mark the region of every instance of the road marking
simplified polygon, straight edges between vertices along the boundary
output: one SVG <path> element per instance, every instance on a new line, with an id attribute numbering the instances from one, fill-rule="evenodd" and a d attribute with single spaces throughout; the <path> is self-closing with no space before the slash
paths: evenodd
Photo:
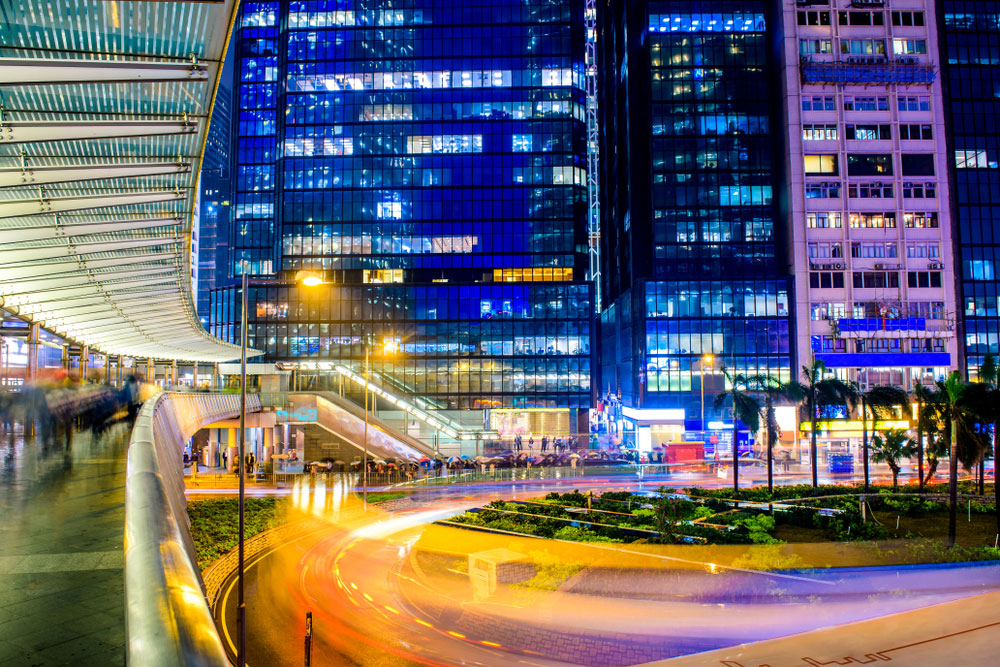
<path id="1" fill-rule="evenodd" d="M 219 609 L 219 619 L 221 623 L 226 640 L 235 656 L 238 652 L 232 638 L 229 632 L 229 628 L 226 622 L 226 609 L 229 596 L 236 585 L 238 581 L 237 577 L 233 577 L 223 596 L 221 606 Z M 259 554 L 250 563 L 245 566 L 245 572 L 269 555 L 278 550 L 321 531 L 326 529 L 320 529 L 320 531 L 314 531 L 298 537 L 288 542 L 278 545 Z"/>

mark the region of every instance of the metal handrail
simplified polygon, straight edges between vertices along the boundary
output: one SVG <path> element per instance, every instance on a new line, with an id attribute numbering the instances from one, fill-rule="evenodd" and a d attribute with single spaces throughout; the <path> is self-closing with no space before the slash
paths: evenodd
<path id="1" fill-rule="evenodd" d="M 132 665 L 180 666 L 187 665 L 228 667 L 229 662 L 205 596 L 186 511 L 182 452 L 188 438 L 204 425 L 240 414 L 239 396 L 230 394 L 164 393 L 147 400 L 136 418 L 128 449 L 125 500 L 125 541 L 126 663 Z M 259 398 L 248 396 L 247 411 L 260 411 Z"/>

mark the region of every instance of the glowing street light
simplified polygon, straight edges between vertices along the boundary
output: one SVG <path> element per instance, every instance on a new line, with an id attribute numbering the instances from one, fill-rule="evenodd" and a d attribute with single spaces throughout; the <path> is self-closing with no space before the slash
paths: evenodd
<path id="1" fill-rule="evenodd" d="M 711 367 L 714 358 L 712 354 L 707 354 L 702 357 L 699 369 L 700 371 L 701 406 L 701 430 L 705 431 L 705 404 L 704 381 L 704 367 L 706 363 Z"/>

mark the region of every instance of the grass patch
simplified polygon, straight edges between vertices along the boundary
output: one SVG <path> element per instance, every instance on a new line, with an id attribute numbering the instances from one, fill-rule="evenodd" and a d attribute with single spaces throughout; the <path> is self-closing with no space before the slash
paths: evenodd
<path id="1" fill-rule="evenodd" d="M 385 502 L 405 497 L 406 494 L 399 492 L 372 492 L 367 494 L 368 502 L 372 504 Z"/>
<path id="2" fill-rule="evenodd" d="M 199 569 L 203 569 L 238 545 L 238 498 L 220 498 L 218 499 L 194 500 L 187 502 L 187 510 L 191 523 L 191 531 L 196 549 Z M 280 515 L 278 502 L 273 498 L 246 498 L 244 511 L 245 527 L 245 535 L 247 539 L 264 531 L 279 526 L 283 519 Z"/>
<path id="3" fill-rule="evenodd" d="M 863 518 L 856 488 L 848 487 L 778 487 L 773 497 L 758 488 L 745 490 L 753 500 L 804 499 L 770 513 L 766 507 L 735 505 L 727 499 L 730 490 L 690 489 L 691 498 L 679 497 L 667 488 L 654 497 L 623 492 L 594 496 L 577 493 L 553 494 L 533 502 L 495 501 L 451 519 L 449 523 L 480 527 L 564 541 L 664 545 L 703 543 L 695 549 L 717 545 L 752 545 L 765 548 L 748 549 L 736 566 L 756 569 L 795 568 L 822 558 L 824 565 L 895 564 L 997 560 L 1000 553 L 993 546 L 996 534 L 992 504 L 965 501 L 959 515 L 957 546 L 946 548 L 948 512 L 946 503 L 915 496 L 893 496 L 886 490 L 868 497 Z M 558 573 L 539 569 L 537 587 L 544 589 L 546 580 L 558 578 Z"/>

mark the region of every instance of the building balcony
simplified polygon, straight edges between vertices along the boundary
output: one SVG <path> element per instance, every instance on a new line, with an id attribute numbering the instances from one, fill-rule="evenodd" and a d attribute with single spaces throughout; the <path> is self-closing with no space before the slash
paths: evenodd
<path id="1" fill-rule="evenodd" d="M 849 56 L 846 61 L 834 62 L 816 62 L 804 57 L 800 65 L 802 83 L 870 85 L 887 84 L 910 85 L 930 85 L 935 79 L 934 67 L 920 63 L 915 58 L 901 57 L 891 61 L 882 57 L 874 56 Z"/>
<path id="2" fill-rule="evenodd" d="M 900 333 L 920 333 L 919 338 L 941 338 L 946 339 L 955 337 L 954 328 L 946 321 L 939 321 L 929 326 L 926 318 L 838 318 L 836 322 L 837 333 L 844 338 L 898 338 Z"/>

